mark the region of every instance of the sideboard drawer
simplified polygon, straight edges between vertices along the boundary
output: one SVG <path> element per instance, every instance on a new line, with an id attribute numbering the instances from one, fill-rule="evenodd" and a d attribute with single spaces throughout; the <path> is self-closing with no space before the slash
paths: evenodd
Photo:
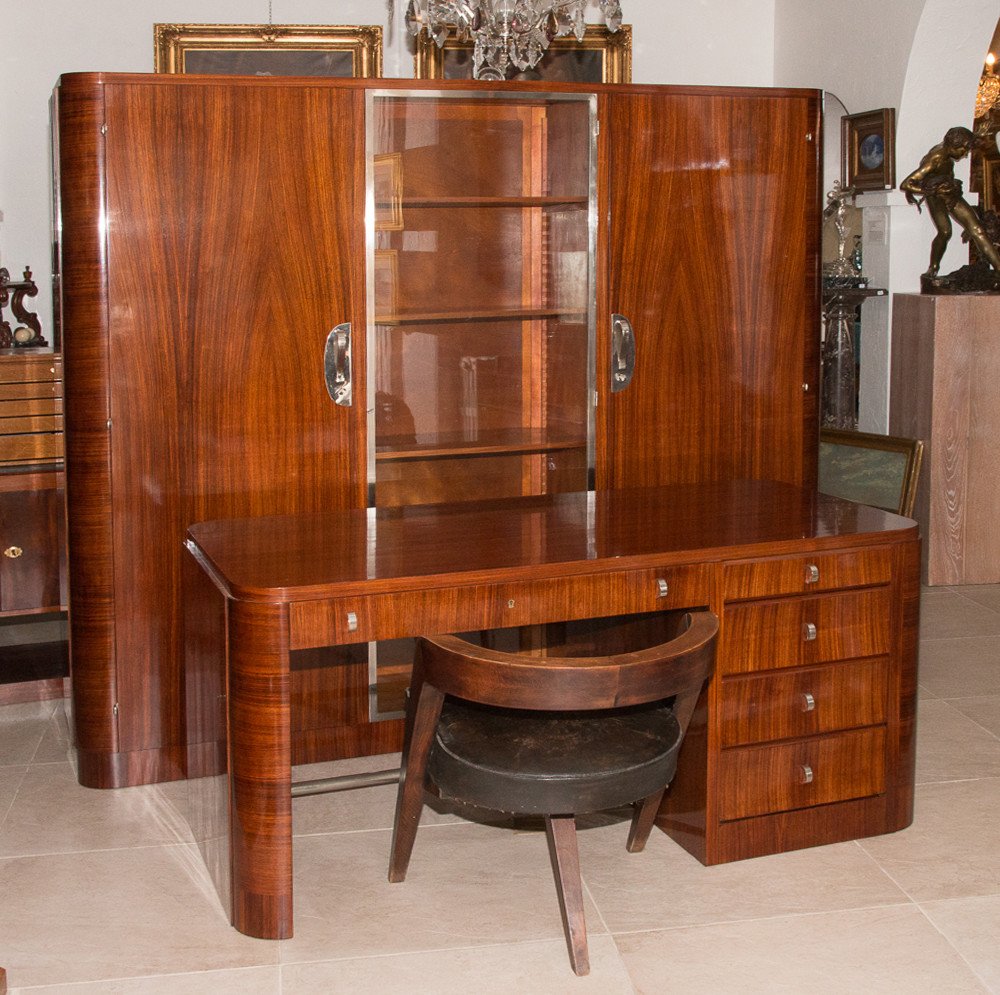
<path id="1" fill-rule="evenodd" d="M 741 747 L 723 751 L 721 755 L 719 787 L 720 819 L 727 821 L 876 795 L 885 790 L 885 732 L 882 726 L 766 746 Z"/>
<path id="2" fill-rule="evenodd" d="M 886 587 L 872 590 L 726 606 L 718 668 L 721 673 L 730 674 L 810 665 L 842 659 L 880 656 L 889 652 L 891 635 L 890 594 Z"/>
<path id="3" fill-rule="evenodd" d="M 730 601 L 885 584 L 891 580 L 892 552 L 886 548 L 730 563 L 725 566 L 725 599 Z"/>
<path id="4" fill-rule="evenodd" d="M 882 657 L 786 671 L 770 672 L 764 675 L 728 678 L 721 684 L 720 734 L 723 747 L 787 739 L 879 724 L 885 722 L 888 658 Z"/>
<path id="5" fill-rule="evenodd" d="M 290 649 L 300 649 L 386 638 L 525 625 L 547 621 L 559 621 L 707 606 L 711 595 L 711 571 L 708 565 L 697 564 L 522 582 L 473 585 L 467 587 L 433 588 L 389 594 L 292 603 L 290 610 Z"/>

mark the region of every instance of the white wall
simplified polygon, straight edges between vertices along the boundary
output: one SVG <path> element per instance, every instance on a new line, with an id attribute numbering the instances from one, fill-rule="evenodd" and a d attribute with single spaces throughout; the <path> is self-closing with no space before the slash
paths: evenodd
<path id="1" fill-rule="evenodd" d="M 41 291 L 35 303 L 45 329 L 51 329 L 48 126 L 48 99 L 60 73 L 79 71 L 144 72 L 153 70 L 153 23 L 267 23 L 268 0 L 134 0 L 128 3 L 103 0 L 46 0 L 40 4 L 5 3 L 2 29 L 4 41 L 0 70 L 0 209 L 5 217 L 0 227 L 0 262 L 17 275 L 29 263 Z M 634 79 L 638 82 L 771 85 L 774 55 L 774 0 L 687 0 L 683 4 L 658 0 L 623 0 L 626 21 L 634 26 Z M 387 28 L 387 0 L 273 0 L 273 23 L 380 24 Z M 396 0 L 394 29 L 385 46 L 384 71 L 386 76 L 412 76 L 412 56 L 403 22 L 406 0 Z M 598 22 L 596 6 L 588 20 Z"/>
<path id="2" fill-rule="evenodd" d="M 896 163 L 898 182 L 917 166 L 922 155 L 941 138 L 949 126 L 971 125 L 974 99 L 984 57 L 1000 15 L 998 0 L 840 0 L 836 4 L 817 0 L 776 0 L 775 84 L 782 85 L 817 85 L 836 94 L 851 114 L 886 106 L 897 108 Z M 926 269 L 934 229 L 926 213 L 920 214 L 897 192 L 864 194 L 857 199 L 865 214 L 865 273 L 874 285 L 885 286 L 891 293 L 919 291 L 919 275 Z M 888 428 L 891 306 L 891 297 L 864 304 L 861 358 L 861 414 L 859 428 L 883 433 Z M 967 250 L 956 233 L 941 266 L 944 273 L 968 261 Z M 839 141 L 839 132 L 828 127 L 827 142 Z M 956 176 L 968 178 L 968 163 L 956 168 Z"/>

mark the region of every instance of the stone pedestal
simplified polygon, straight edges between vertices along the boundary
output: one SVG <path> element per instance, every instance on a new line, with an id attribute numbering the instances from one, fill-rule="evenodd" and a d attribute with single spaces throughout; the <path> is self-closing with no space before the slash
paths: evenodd
<path id="1" fill-rule="evenodd" d="M 914 515 L 920 524 L 923 541 L 923 582 L 929 585 L 987 584 L 1000 582 L 1000 296 L 963 296 L 896 294 L 893 303 L 890 408 L 890 434 L 924 440 L 925 450 Z"/>

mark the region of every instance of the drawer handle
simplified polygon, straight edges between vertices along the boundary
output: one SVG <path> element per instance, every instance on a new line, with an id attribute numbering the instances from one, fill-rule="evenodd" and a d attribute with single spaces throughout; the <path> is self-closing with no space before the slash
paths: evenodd
<path id="1" fill-rule="evenodd" d="M 663 598 L 668 595 L 668 584 L 666 580 L 660 577 L 657 581 L 658 597 Z"/>
<path id="2" fill-rule="evenodd" d="M 808 763 L 800 766 L 800 784 L 809 784 L 813 782 L 814 778 L 814 773 L 812 767 Z"/>
<path id="3" fill-rule="evenodd" d="M 816 702 L 813 694 L 806 692 L 801 695 L 802 707 L 802 712 L 810 712 L 815 710 Z"/>
<path id="4" fill-rule="evenodd" d="M 813 584 L 819 582 L 819 567 L 813 564 L 806 565 L 805 576 L 805 584 Z"/>
<path id="5" fill-rule="evenodd" d="M 813 623 L 809 622 L 803 624 L 802 633 L 804 641 L 815 641 L 817 637 L 817 626 Z"/>
<path id="6" fill-rule="evenodd" d="M 347 627 L 349 632 L 357 631 L 358 627 L 358 622 L 356 612 L 347 612 Z"/>
<path id="7" fill-rule="evenodd" d="M 3 555 L 11 559 L 15 559 L 21 557 L 23 554 L 23 548 L 13 545 L 4 550 Z"/>

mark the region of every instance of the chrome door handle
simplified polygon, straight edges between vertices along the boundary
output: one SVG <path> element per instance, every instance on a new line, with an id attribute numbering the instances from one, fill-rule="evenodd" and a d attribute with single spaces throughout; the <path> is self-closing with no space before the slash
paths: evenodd
<path id="1" fill-rule="evenodd" d="M 324 370 L 326 387 L 330 396 L 336 404 L 343 406 L 352 406 L 352 373 L 351 322 L 338 324 L 328 335 L 324 352 Z"/>
<path id="2" fill-rule="evenodd" d="M 618 392 L 627 388 L 633 378 L 636 356 L 635 334 L 631 324 L 627 318 L 619 314 L 611 314 L 612 326 L 612 367 L 611 386 L 612 392 Z"/>

